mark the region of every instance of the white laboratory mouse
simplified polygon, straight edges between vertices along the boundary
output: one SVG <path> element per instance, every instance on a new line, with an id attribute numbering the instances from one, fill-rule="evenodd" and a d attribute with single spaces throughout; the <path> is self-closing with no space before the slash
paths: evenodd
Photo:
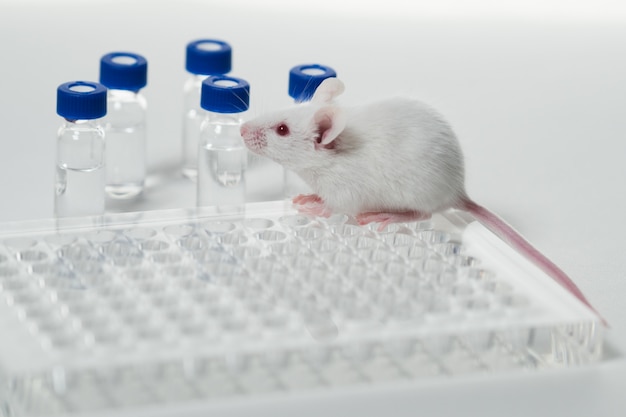
<path id="1" fill-rule="evenodd" d="M 464 186 L 464 161 L 460 145 L 451 127 L 437 111 L 416 100 L 405 98 L 393 98 L 368 104 L 350 107 L 341 107 L 333 100 L 344 91 L 344 84 L 337 78 L 328 78 L 319 85 L 310 103 L 263 115 L 241 125 L 241 134 L 248 149 L 254 153 L 270 158 L 296 173 L 311 187 L 315 194 L 295 196 L 293 202 L 301 212 L 323 217 L 338 212 L 353 215 L 360 225 L 378 221 L 380 229 L 393 222 L 412 221 L 430 218 L 433 213 L 452 208 L 469 212 L 483 224 L 558 282 L 589 307 L 593 309 L 582 293 L 565 273 L 536 249 L 500 218 L 468 197 Z"/>

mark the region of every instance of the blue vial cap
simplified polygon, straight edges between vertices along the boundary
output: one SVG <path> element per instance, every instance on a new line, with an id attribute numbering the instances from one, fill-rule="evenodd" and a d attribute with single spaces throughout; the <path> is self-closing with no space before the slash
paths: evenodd
<path id="1" fill-rule="evenodd" d="M 147 85 L 147 60 L 142 56 L 137 54 L 125 52 L 113 52 L 103 56 L 100 61 L 100 82 L 108 88 L 113 89 L 137 91 Z"/>
<path id="2" fill-rule="evenodd" d="M 300 102 L 308 101 L 312 98 L 315 91 L 322 81 L 328 78 L 337 76 L 336 71 L 327 66 L 316 64 L 306 64 L 293 67 L 290 71 L 289 76 L 289 86 L 288 88 L 289 94 L 295 101 Z"/>
<path id="3" fill-rule="evenodd" d="M 208 75 L 216 75 L 225 74 L 231 71 L 232 50 L 231 46 L 227 43 L 223 41 L 210 39 L 202 39 L 188 43 L 186 50 L 186 63 L 185 67 L 187 71 L 193 74 Z"/>
<path id="4" fill-rule="evenodd" d="M 247 110 L 249 107 L 250 85 L 245 80 L 238 78 L 222 75 L 208 77 L 202 82 L 201 97 L 201 107 L 208 111 L 219 113 L 239 113 Z"/>
<path id="5" fill-rule="evenodd" d="M 107 114 L 107 89 L 101 84 L 94 82 L 74 81 L 61 84 L 57 89 L 57 114 L 62 117 L 68 120 L 85 120 L 101 118 Z"/>

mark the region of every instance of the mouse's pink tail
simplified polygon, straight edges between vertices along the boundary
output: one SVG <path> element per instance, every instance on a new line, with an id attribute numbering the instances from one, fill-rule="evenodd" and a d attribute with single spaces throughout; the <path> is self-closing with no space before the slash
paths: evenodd
<path id="1" fill-rule="evenodd" d="M 469 212 L 475 217 L 486 227 L 551 277 L 570 292 L 599 316 L 606 325 L 605 321 L 591 305 L 582 292 L 570 278 L 561 269 L 535 248 L 516 231 L 504 221 L 489 210 L 467 198 L 462 200 L 456 208 Z"/>

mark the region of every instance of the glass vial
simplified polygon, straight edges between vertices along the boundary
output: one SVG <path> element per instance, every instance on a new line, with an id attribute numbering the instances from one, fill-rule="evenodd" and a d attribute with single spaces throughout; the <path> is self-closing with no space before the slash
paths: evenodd
<path id="1" fill-rule="evenodd" d="M 202 123 L 198 156 L 197 206 L 217 206 L 219 210 L 233 211 L 243 207 L 246 196 L 246 178 L 247 152 L 240 133 L 240 127 L 242 123 L 242 115 L 249 107 L 250 86 L 246 81 L 241 79 L 222 75 L 209 77 L 202 82 L 201 106 L 207 112 Z"/>
<path id="2" fill-rule="evenodd" d="M 65 120 L 57 132 L 55 189 L 55 217 L 103 215 L 105 208 L 105 132 L 100 120 L 107 112 L 107 90 L 103 85 L 93 82 L 75 81 L 62 84 L 57 88 L 57 114 Z"/>
<path id="3" fill-rule="evenodd" d="M 145 98 L 139 91 L 147 85 L 147 60 L 142 56 L 137 54 L 125 52 L 113 52 L 103 56 L 100 61 L 100 81 L 108 90 L 108 110 L 104 125 L 107 144 L 105 153 L 106 169 L 106 184 L 105 189 L 108 196 L 117 199 L 129 199 L 137 196 L 143 191 L 146 173 L 145 147 L 146 143 L 146 113 L 147 103 Z"/>
<path id="4" fill-rule="evenodd" d="M 226 74 L 231 71 L 232 49 L 230 45 L 224 41 L 211 39 L 202 39 L 188 43 L 186 50 L 186 61 L 185 68 L 190 74 L 183 87 L 183 96 L 182 159 L 182 172 L 185 177 L 196 181 L 198 173 L 198 156 L 200 129 L 205 113 L 200 104 L 202 82 L 209 76 Z"/>
<path id="5" fill-rule="evenodd" d="M 290 97 L 298 104 L 305 103 L 311 100 L 317 88 L 326 78 L 337 77 L 336 71 L 330 67 L 318 64 L 304 64 L 293 67 L 289 73 L 289 79 L 288 92 Z M 312 192 L 307 184 L 296 174 L 292 170 L 284 169 L 284 181 L 283 194 L 285 198 L 292 198 L 299 194 L 307 194 Z"/>

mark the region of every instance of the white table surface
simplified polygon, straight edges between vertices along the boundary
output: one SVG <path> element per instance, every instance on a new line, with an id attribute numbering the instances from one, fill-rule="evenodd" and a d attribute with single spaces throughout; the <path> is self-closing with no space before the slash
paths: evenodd
<path id="1" fill-rule="evenodd" d="M 156 2 L 146 1 L 0 1 L 0 221 L 19 221 L 52 217 L 55 134 L 61 121 L 55 113 L 56 87 L 63 82 L 78 79 L 97 80 L 99 56 L 118 49 L 144 54 L 149 62 L 149 84 L 144 92 L 149 102 L 149 129 L 148 158 L 151 180 L 144 199 L 126 207 L 133 210 L 187 207 L 195 205 L 194 187 L 174 175 L 180 156 L 180 132 L 185 43 L 196 38 L 213 37 L 230 41 L 234 52 L 232 74 L 248 79 L 252 87 L 252 106 L 249 117 L 289 103 L 286 93 L 288 68 L 299 63 L 318 62 L 334 66 L 348 88 L 341 102 L 352 104 L 398 94 L 414 95 L 438 108 L 452 123 L 465 149 L 467 190 L 474 199 L 498 213 L 569 274 L 612 326 L 607 335 L 606 358 L 599 364 L 578 369 L 475 376 L 372 389 L 254 400 L 257 415 L 403 415 L 498 416 L 507 415 L 620 416 L 626 414 L 626 359 L 626 252 L 625 247 L 626 167 L 626 11 L 617 1 L 567 1 L 474 2 L 472 6 L 454 0 L 432 3 L 395 0 L 341 4 L 327 0 L 304 2 L 236 0 Z M 223 415 L 247 415 L 251 402 L 229 401 L 216 404 L 197 404 L 184 409 L 192 416 L 213 409 Z M 178 415 L 172 409 L 146 410 L 145 415 Z"/>

